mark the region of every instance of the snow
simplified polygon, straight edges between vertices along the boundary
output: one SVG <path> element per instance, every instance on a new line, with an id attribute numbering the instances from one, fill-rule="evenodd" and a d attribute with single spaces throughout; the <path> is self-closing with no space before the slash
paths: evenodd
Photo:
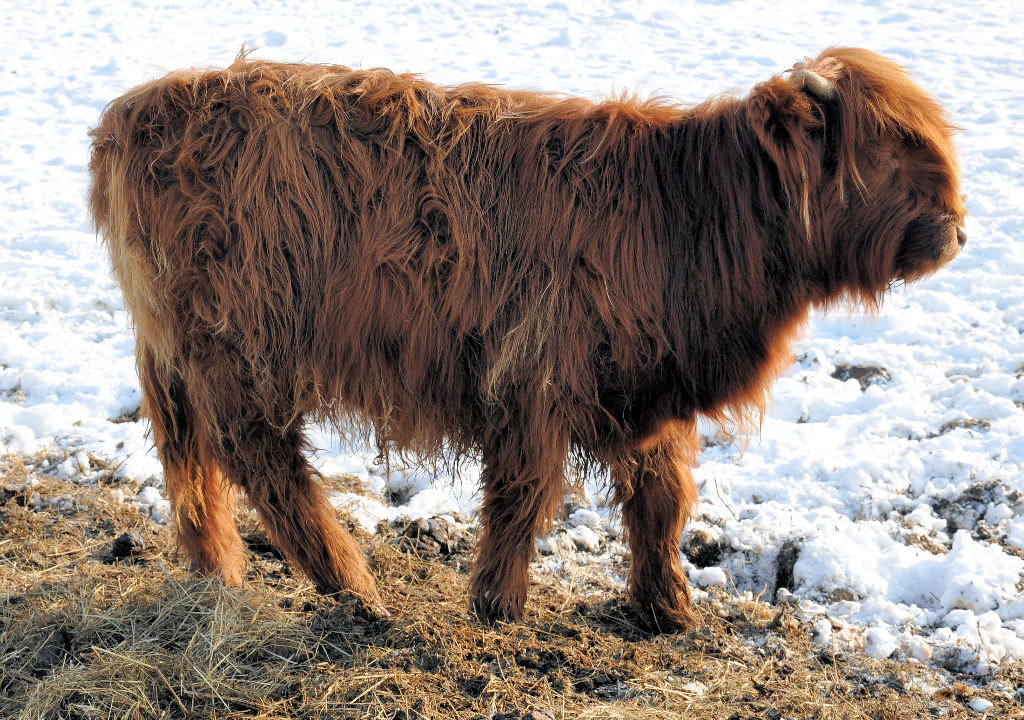
<path id="1" fill-rule="evenodd" d="M 993 707 L 993 703 L 983 698 L 975 697 L 970 699 L 968 703 L 971 708 L 977 712 L 981 713 L 985 712 Z"/>
<path id="2" fill-rule="evenodd" d="M 816 621 L 813 626 L 814 630 L 813 640 L 817 643 L 824 645 L 826 645 L 831 641 L 832 635 L 832 623 L 828 620 L 823 618 Z"/>
<path id="3" fill-rule="evenodd" d="M 688 574 L 689 579 L 699 587 L 709 587 L 713 586 L 724 587 L 728 584 L 728 575 L 720 568 L 715 566 L 712 566 L 700 569 L 693 569 Z"/>
<path id="4" fill-rule="evenodd" d="M 896 637 L 885 627 L 872 627 L 864 632 L 864 651 L 868 656 L 876 658 L 888 658 L 900 645 Z"/>
<path id="5" fill-rule="evenodd" d="M 89 128 L 110 99 L 169 68 L 230 63 L 245 41 L 260 58 L 325 62 L 419 72 L 443 84 L 474 80 L 592 95 L 632 88 L 693 100 L 750 85 L 831 43 L 868 46 L 909 66 L 954 115 L 969 211 L 968 245 L 956 262 L 927 281 L 894 292 L 873 319 L 841 311 L 813 317 L 794 364 L 776 386 L 772 411 L 743 451 L 704 427 L 708 446 L 696 475 L 701 502 L 695 518 L 724 548 L 717 566 L 687 569 L 696 584 L 774 592 L 781 544 L 796 542 L 792 592 L 813 621 L 817 642 L 842 643 L 882 657 L 895 653 L 979 674 L 1024 658 L 1024 495 L 1024 130 L 1024 99 L 1017 88 L 1024 73 L 1024 5 L 996 0 L 922 6 L 894 0 L 842 3 L 814 0 L 801 4 L 799 20 L 776 2 L 753 0 L 708 3 L 540 1 L 499 3 L 284 0 L 229 13 L 223 4 L 187 0 L 121 12 L 109 3 L 59 1 L 6 7 L 0 77 L 0 453 L 30 454 L 55 447 L 69 453 L 50 472 L 86 482 L 96 471 L 90 457 L 106 459 L 143 488 L 135 502 L 159 522 L 168 519 L 171 508 L 159 493 L 161 471 L 141 422 L 115 421 L 140 405 L 129 320 L 84 207 Z M 476 511 L 473 471 L 459 479 L 396 467 L 387 477 L 367 446 L 340 443 L 322 428 L 313 428 L 314 461 L 323 474 L 356 474 L 375 498 L 337 493 L 331 499 L 370 532 L 382 520 Z M 618 538 L 622 528 L 603 506 L 578 509 L 570 527 L 575 546 L 598 551 L 601 531 Z M 865 386 L 832 375 L 851 365 L 885 370 Z M 551 536 L 538 542 L 554 553 L 561 545 Z"/>
<path id="6" fill-rule="evenodd" d="M 598 552 L 600 548 L 600 536 L 592 529 L 585 525 L 579 525 L 570 528 L 567 532 L 568 537 L 571 539 L 578 549 L 594 553 Z"/>
<path id="7" fill-rule="evenodd" d="M 599 528 L 602 520 L 600 514 L 592 510 L 584 508 L 579 508 L 569 516 L 568 521 L 572 526 L 585 526 L 589 528 Z"/>

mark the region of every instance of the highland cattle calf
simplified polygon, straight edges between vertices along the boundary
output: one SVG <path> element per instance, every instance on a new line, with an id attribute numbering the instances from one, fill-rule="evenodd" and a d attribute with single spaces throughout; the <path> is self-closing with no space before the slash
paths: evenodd
<path id="1" fill-rule="evenodd" d="M 773 377 L 792 359 L 789 344 L 811 308 L 845 299 L 876 305 L 892 283 L 920 278 L 951 260 L 966 242 L 951 127 L 943 110 L 894 63 L 866 50 L 832 48 L 738 97 L 719 97 L 693 106 L 627 98 L 598 102 L 473 84 L 447 88 L 391 72 L 240 59 L 225 70 L 186 70 L 144 84 L 111 103 L 93 133 L 91 207 L 134 321 L 144 412 L 151 422 L 181 545 L 195 566 L 234 584 L 243 580 L 245 551 L 233 519 L 232 488 L 242 488 L 274 543 L 325 592 L 348 591 L 377 606 L 381 601 L 360 549 L 338 521 L 304 454 L 306 420 L 371 426 L 381 452 L 478 457 L 482 463 L 481 527 L 470 591 L 474 609 L 484 619 L 521 619 L 535 540 L 561 507 L 567 468 L 608 469 L 632 550 L 628 597 L 645 625 L 668 632 L 694 623 L 679 541 L 698 495 L 690 472 L 697 456 L 696 416 L 756 418 Z"/>

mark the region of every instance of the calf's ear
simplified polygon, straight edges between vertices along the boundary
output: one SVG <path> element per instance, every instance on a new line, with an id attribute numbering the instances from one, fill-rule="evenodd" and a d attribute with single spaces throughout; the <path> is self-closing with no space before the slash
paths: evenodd
<path id="1" fill-rule="evenodd" d="M 810 197 L 822 173 L 824 150 L 823 116 L 826 99 L 835 90 L 827 80 L 810 71 L 795 71 L 789 78 L 777 77 L 756 86 L 750 93 L 747 103 L 747 115 L 750 126 L 759 143 L 775 165 L 785 198 L 799 214 L 807 234 L 811 233 L 811 216 Z"/>
<path id="2" fill-rule="evenodd" d="M 803 159 L 815 149 L 815 130 L 821 127 L 821 117 L 814 103 L 820 100 L 803 78 L 789 78 L 775 77 L 754 87 L 748 99 L 747 112 L 751 127 L 761 145 L 781 170 L 797 160 Z M 830 88 L 830 84 L 818 75 L 809 73 Z"/>

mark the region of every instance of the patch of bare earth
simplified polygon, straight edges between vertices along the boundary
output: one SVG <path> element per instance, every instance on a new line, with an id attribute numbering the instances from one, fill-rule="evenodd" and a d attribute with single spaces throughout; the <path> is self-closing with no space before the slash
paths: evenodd
<path id="1" fill-rule="evenodd" d="M 171 531 L 142 516 L 104 483 L 85 486 L 39 474 L 14 457 L 0 462 L 0 717 L 33 720 L 113 718 L 368 718 L 392 720 L 419 718 L 489 718 L 493 720 L 587 718 L 950 718 L 982 717 L 966 705 L 978 693 L 994 703 L 986 717 L 1024 717 L 1008 689 L 1024 685 L 1024 669 L 1007 669 L 982 689 L 967 680 L 914 665 L 833 654 L 810 642 L 810 631 L 785 608 L 723 594 L 700 601 L 701 629 L 676 635 L 652 636 L 637 629 L 621 597 L 586 582 L 573 585 L 537 577 L 524 623 L 486 627 L 469 615 L 466 594 L 470 539 L 440 521 L 399 529 L 386 528 L 364 543 L 391 617 L 375 618 L 350 599 L 319 596 L 303 578 L 292 575 L 247 515 L 241 521 L 253 555 L 247 584 L 235 589 L 192 575 L 173 552 Z"/>

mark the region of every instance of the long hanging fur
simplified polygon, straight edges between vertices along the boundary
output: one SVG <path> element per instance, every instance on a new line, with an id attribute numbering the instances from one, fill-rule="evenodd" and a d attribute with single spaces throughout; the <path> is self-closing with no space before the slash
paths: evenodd
<path id="1" fill-rule="evenodd" d="M 374 583 L 354 542 L 338 525 L 305 457 L 304 420 L 371 426 L 381 453 L 482 457 L 485 497 L 472 592 L 476 610 L 485 618 L 521 618 L 533 541 L 560 504 L 567 463 L 609 468 L 634 550 L 629 598 L 647 623 L 666 631 L 694 623 L 678 549 L 681 533 L 697 497 L 690 470 L 696 458 L 695 416 L 755 421 L 809 308 L 849 297 L 875 305 L 893 281 L 915 279 L 952 259 L 962 243 L 963 208 L 946 114 L 897 65 L 865 50 L 833 48 L 799 66 L 806 73 L 773 77 L 742 98 L 721 97 L 692 106 L 624 97 L 599 103 L 475 84 L 444 88 L 409 75 L 240 59 L 227 69 L 180 71 L 138 87 L 110 104 L 93 133 L 91 208 L 135 323 L 139 373 L 182 544 L 198 567 L 239 583 L 245 554 L 232 519 L 231 485 L 244 488 L 276 544 L 325 591 L 347 590 L 379 605 Z"/>

